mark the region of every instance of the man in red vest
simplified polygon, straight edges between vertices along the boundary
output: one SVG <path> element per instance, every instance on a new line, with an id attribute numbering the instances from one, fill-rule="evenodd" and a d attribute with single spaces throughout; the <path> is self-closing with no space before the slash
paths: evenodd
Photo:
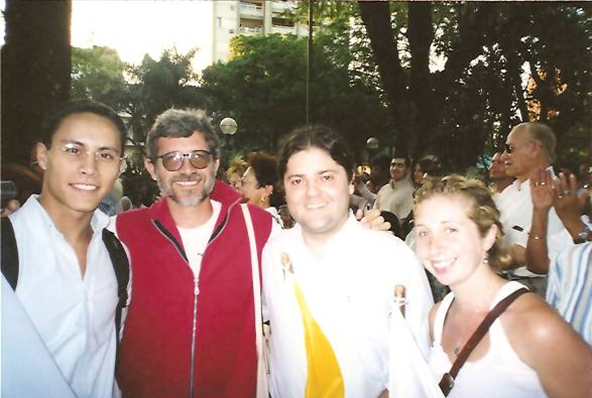
<path id="1" fill-rule="evenodd" d="M 117 236 L 129 247 L 132 267 L 132 294 L 117 366 L 118 379 L 124 397 L 226 397 L 231 398 L 254 397 L 256 392 L 257 360 L 255 342 L 253 285 L 248 234 L 240 204 L 241 196 L 227 184 L 214 180 L 220 161 L 220 143 L 204 114 L 198 111 L 169 109 L 157 118 L 147 137 L 145 166 L 161 189 L 162 199 L 150 207 L 125 212 L 116 217 Z M 272 229 L 271 215 L 255 206 L 249 206 L 259 258 Z"/>

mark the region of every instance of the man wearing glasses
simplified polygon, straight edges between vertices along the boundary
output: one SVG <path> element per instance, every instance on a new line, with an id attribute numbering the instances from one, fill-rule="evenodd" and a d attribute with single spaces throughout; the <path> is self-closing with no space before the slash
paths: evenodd
<path id="1" fill-rule="evenodd" d="M 120 396 L 114 383 L 117 337 L 115 321 L 118 298 L 118 282 L 108 250 L 103 240 L 103 231 L 110 219 L 96 208 L 99 203 L 111 190 L 116 179 L 124 169 L 123 146 L 126 130 L 122 120 L 110 107 L 91 101 L 77 101 L 68 104 L 53 118 L 36 150 L 39 166 L 45 171 L 41 194 L 31 196 L 19 210 L 9 216 L 10 224 L 3 220 L 3 250 L 5 245 L 5 227 L 12 224 L 16 244 L 18 263 L 4 251 L 2 270 L 14 290 L 16 301 L 8 284 L 3 284 L 2 333 L 2 397 L 103 397 Z M 5 297 L 10 297 L 10 308 L 5 307 Z M 3 339 L 10 339 L 7 345 Z"/>
<path id="2" fill-rule="evenodd" d="M 530 179 L 539 169 L 545 169 L 555 178 L 551 165 L 555 158 L 556 136 L 550 127 L 542 123 L 526 122 L 514 127 L 508 136 L 502 156 L 507 174 L 517 179 L 494 199 L 501 213 L 501 219 L 504 229 L 503 246 L 508 247 L 513 259 L 513 269 L 509 271 L 508 276 L 525 284 L 534 291 L 544 297 L 546 285 L 546 276 L 529 271 L 526 266 L 533 260 L 527 257 L 525 249 L 529 241 L 546 239 L 550 257 L 555 255 L 564 248 L 573 244 L 569 235 L 553 208 L 550 210 L 548 227 L 545 236 L 539 236 L 530 233 L 533 210 L 530 188 Z"/>
<path id="3" fill-rule="evenodd" d="M 160 188 L 162 199 L 150 207 L 119 214 L 116 219 L 116 233 L 129 248 L 133 270 L 133 290 L 118 362 L 118 378 L 124 397 L 255 397 L 257 362 L 255 342 L 255 322 L 251 259 L 247 229 L 240 203 L 241 195 L 229 186 L 214 179 L 221 161 L 219 140 L 204 114 L 198 111 L 169 109 L 157 118 L 147 137 L 145 166 Z M 272 229 L 272 217 L 262 209 L 249 204 L 259 258 Z"/>

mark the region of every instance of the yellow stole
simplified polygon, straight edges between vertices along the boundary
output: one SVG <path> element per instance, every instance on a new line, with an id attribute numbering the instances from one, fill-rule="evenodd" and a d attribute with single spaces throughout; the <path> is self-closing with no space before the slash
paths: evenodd
<path id="1" fill-rule="evenodd" d="M 345 393 L 343 378 L 337 359 L 330 343 L 317 322 L 309 311 L 305 298 L 299 285 L 293 275 L 292 265 L 288 256 L 285 252 L 282 256 L 282 264 L 285 273 L 290 279 L 302 317 L 307 358 L 307 379 L 305 391 L 305 398 L 343 398 Z"/>

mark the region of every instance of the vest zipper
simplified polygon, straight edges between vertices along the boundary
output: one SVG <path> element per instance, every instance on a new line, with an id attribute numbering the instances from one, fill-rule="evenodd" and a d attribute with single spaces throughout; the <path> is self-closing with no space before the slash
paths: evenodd
<path id="1" fill-rule="evenodd" d="M 192 338 L 191 349 L 190 372 L 190 385 L 189 398 L 193 398 L 194 382 L 194 372 L 195 350 L 196 341 L 197 323 L 197 300 L 199 292 L 198 279 L 194 277 L 194 300 L 193 317 Z"/>
<path id="2" fill-rule="evenodd" d="M 197 327 L 197 300 L 199 292 L 198 282 L 199 278 L 195 278 L 194 274 L 194 291 L 193 316 L 192 337 L 190 363 L 190 375 L 189 398 L 193 398 L 194 384 L 194 369 Z M 162 235 L 173 244 L 177 251 L 186 263 L 188 267 L 190 267 L 188 259 L 184 251 L 174 237 L 162 225 L 159 221 L 153 219 L 153 224 Z M 230 205 L 227 211 L 226 216 L 215 235 L 207 243 L 202 256 L 202 260 L 209 246 L 221 233 L 225 228 L 232 209 L 234 206 L 240 204 L 240 199 Z"/>
<path id="3" fill-rule="evenodd" d="M 194 274 L 193 282 L 194 280 L 194 287 L 193 314 L 192 335 L 191 348 L 190 363 L 189 386 L 189 398 L 193 398 L 194 382 L 194 370 L 195 350 L 196 342 L 197 320 L 197 297 L 199 293 L 198 281 L 200 277 L 196 278 Z M 165 238 L 171 242 L 190 270 L 193 274 L 187 257 L 183 249 L 173 236 L 164 227 L 161 223 L 156 220 L 153 220 L 153 224 L 156 228 Z"/>

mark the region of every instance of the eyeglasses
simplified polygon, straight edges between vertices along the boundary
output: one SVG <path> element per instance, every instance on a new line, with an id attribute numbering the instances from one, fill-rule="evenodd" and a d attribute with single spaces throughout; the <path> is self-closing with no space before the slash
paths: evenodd
<path id="1" fill-rule="evenodd" d="M 196 150 L 191 152 L 185 153 L 174 151 L 176 152 L 171 152 L 155 157 L 162 159 L 163 166 L 169 171 L 177 171 L 183 166 L 184 158 L 189 158 L 189 161 L 192 166 L 197 169 L 202 169 L 207 168 L 213 158 L 213 153 L 206 150 Z"/>
<path id="2" fill-rule="evenodd" d="M 516 148 L 515 146 L 507 143 L 505 143 L 503 149 L 504 150 L 509 154 L 513 153 L 513 152 Z M 531 140 L 527 142 L 519 146 L 530 144 L 537 141 L 535 141 Z M 541 147 L 544 147 L 542 146 L 544 145 L 540 144 Z"/>
<path id="3" fill-rule="evenodd" d="M 99 165 L 112 166 L 119 165 L 123 159 L 117 150 L 110 148 L 104 148 L 96 151 L 86 150 L 81 145 L 74 143 L 67 143 L 61 147 L 61 153 L 73 161 L 78 161 L 84 159 L 88 156 L 92 156 Z"/>
<path id="4" fill-rule="evenodd" d="M 505 143 L 503 147 L 503 150 L 509 154 L 511 154 L 513 152 L 514 148 L 513 146 L 507 143 Z"/>

